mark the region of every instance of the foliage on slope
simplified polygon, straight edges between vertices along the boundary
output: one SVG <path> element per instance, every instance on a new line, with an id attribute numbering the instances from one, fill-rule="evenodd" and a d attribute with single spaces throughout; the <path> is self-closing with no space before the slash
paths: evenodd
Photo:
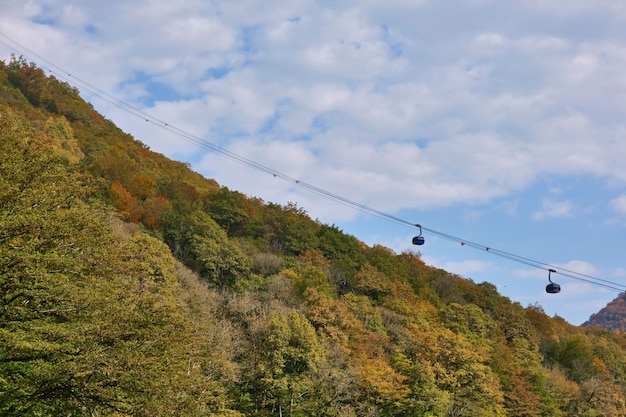
<path id="1" fill-rule="evenodd" d="M 64 154 L 71 160 L 79 160 L 84 169 L 105 181 L 100 192 L 129 220 L 135 222 L 141 221 L 146 227 L 156 230 L 165 217 L 180 205 L 191 204 L 200 199 L 209 191 L 217 189 L 217 184 L 190 170 L 188 165 L 170 160 L 162 155 L 151 151 L 144 145 L 119 129 L 95 111 L 92 106 L 81 99 L 78 90 L 47 75 L 42 70 L 20 58 L 14 58 L 8 65 L 3 64 L 0 73 L 1 102 L 20 112 L 47 135 L 49 145 Z"/>
<path id="2" fill-rule="evenodd" d="M 0 415 L 58 415 L 111 414 L 163 415 L 175 411 L 191 415 L 206 388 L 191 373 L 187 375 L 190 358 L 187 345 L 194 342 L 194 324 L 181 311 L 176 294 L 179 285 L 175 269 L 175 261 L 166 245 L 154 238 L 142 233 L 114 233 L 110 217 L 98 204 L 89 201 L 88 178 L 52 152 L 28 124 L 13 113 L 2 113 L 0 119 L 0 203 L 0 294 L 2 302 L 0 329 Z"/>
<path id="3" fill-rule="evenodd" d="M 598 312 L 592 315 L 588 321 L 584 324 L 585 326 L 596 325 L 609 330 L 617 330 L 623 333 L 626 328 L 626 295 L 623 292 Z"/>
<path id="4" fill-rule="evenodd" d="M 397 254 L 381 246 L 369 247 L 335 227 L 314 222 L 297 205 L 280 206 L 230 191 L 149 150 L 94 112 L 72 88 L 55 80 L 21 59 L 0 67 L 0 380 L 0 414 L 10 416 L 283 416 L 626 416 L 626 339 L 622 333 L 570 326 L 561 319 L 547 317 L 539 306 L 523 307 L 500 295 L 492 284 L 479 284 L 425 265 L 416 252 Z"/>

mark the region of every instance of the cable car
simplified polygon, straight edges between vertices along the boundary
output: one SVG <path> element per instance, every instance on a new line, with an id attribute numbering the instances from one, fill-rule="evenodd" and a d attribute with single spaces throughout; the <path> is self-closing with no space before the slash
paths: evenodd
<path id="1" fill-rule="evenodd" d="M 560 292 L 561 290 L 561 288 L 559 284 L 553 283 L 551 283 L 546 286 L 546 292 L 552 294 L 556 294 Z"/>
<path id="2" fill-rule="evenodd" d="M 422 230 L 421 225 L 417 224 L 416 226 L 420 229 L 420 234 L 417 236 L 413 237 L 412 242 L 415 245 L 423 245 L 425 242 L 425 240 L 423 236 L 422 235 Z"/>
<path id="3" fill-rule="evenodd" d="M 557 271 L 553 269 L 549 269 L 549 276 L 548 278 L 550 283 L 546 286 L 546 292 L 551 294 L 555 294 L 560 293 L 561 289 L 560 285 L 551 281 L 551 274 L 552 272 L 556 272 Z"/>

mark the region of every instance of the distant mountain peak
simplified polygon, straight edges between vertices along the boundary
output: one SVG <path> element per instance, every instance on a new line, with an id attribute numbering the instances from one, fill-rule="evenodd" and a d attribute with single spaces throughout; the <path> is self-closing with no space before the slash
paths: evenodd
<path id="1" fill-rule="evenodd" d="M 587 322 L 584 323 L 583 326 L 597 325 L 609 330 L 617 330 L 624 331 L 626 328 L 626 293 L 620 293 L 615 299 L 611 301 L 597 313 L 592 314 Z"/>

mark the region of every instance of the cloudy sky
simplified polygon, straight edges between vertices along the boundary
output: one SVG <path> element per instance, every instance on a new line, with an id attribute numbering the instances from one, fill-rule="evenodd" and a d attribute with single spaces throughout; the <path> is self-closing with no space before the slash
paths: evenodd
<path id="1" fill-rule="evenodd" d="M 622 0 L 462 0 L 364 0 L 358 1 L 256 0 L 0 0 L 0 59 L 22 54 L 42 66 L 90 85 L 193 135 L 279 172 L 348 199 L 443 233 L 626 286 L 626 2 Z M 293 183 L 242 165 L 155 126 L 84 90 L 82 95 L 107 117 L 156 151 L 192 164 L 194 169 L 230 188 L 277 203 L 295 202 L 322 223 L 333 224 L 371 245 L 380 243 L 399 252 L 410 248 L 414 230 L 307 192 Z M 427 262 L 478 282 L 490 281 L 500 292 L 525 306 L 536 303 L 578 325 L 616 296 L 619 292 L 555 274 L 564 291 L 557 295 L 546 295 L 547 272 L 425 233 L 426 244 L 418 248 Z"/>

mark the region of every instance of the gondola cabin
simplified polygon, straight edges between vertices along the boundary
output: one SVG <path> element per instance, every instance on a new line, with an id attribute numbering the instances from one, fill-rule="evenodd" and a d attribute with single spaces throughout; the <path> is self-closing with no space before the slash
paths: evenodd
<path id="1" fill-rule="evenodd" d="M 561 290 L 561 288 L 559 284 L 553 283 L 552 282 L 546 286 L 546 292 L 552 294 L 556 294 L 560 292 Z"/>
<path id="2" fill-rule="evenodd" d="M 420 235 L 418 236 L 413 237 L 412 242 L 415 245 L 423 245 L 425 242 L 425 240 L 423 236 Z"/>

